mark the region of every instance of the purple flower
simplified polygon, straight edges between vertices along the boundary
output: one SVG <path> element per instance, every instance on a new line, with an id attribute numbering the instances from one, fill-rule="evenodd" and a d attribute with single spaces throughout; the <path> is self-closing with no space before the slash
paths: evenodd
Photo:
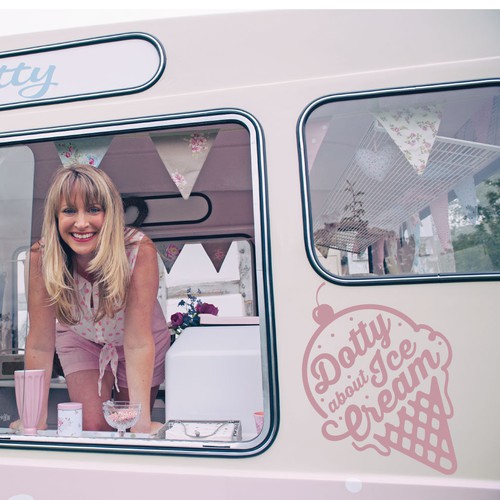
<path id="1" fill-rule="evenodd" d="M 182 325 L 183 323 L 183 314 L 180 312 L 176 312 L 178 313 L 173 314 L 170 319 L 171 321 L 171 326 L 172 328 L 176 328 Z"/>
<path id="2" fill-rule="evenodd" d="M 213 304 L 206 303 L 196 304 L 196 312 L 199 314 L 210 314 L 216 316 L 217 316 L 218 312 L 219 312 L 218 308 L 213 305 Z"/>

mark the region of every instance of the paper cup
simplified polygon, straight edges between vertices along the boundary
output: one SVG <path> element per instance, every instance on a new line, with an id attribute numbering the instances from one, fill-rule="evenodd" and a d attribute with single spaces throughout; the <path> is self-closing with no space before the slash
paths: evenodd
<path id="1" fill-rule="evenodd" d="M 262 411 L 256 411 L 258 412 L 254 412 L 254 417 L 257 434 L 259 434 L 262 430 L 264 422 L 264 412 Z"/>

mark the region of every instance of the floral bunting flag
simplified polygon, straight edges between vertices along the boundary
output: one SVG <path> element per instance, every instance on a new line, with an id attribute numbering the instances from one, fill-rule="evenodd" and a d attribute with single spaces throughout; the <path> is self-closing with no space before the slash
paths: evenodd
<path id="1" fill-rule="evenodd" d="M 217 129 L 207 130 L 181 134 L 177 133 L 171 134 L 166 133 L 162 134 L 151 134 L 151 138 L 171 178 L 184 199 L 188 199 L 193 189 L 202 168 L 214 142 L 218 133 Z"/>
<path id="2" fill-rule="evenodd" d="M 476 137 L 476 141 L 480 143 L 488 143 L 488 138 L 489 132 L 493 105 L 492 101 L 489 101 L 478 111 L 472 115 L 471 120 L 472 124 L 474 128 Z"/>
<path id="3" fill-rule="evenodd" d="M 168 273 L 170 273 L 172 268 L 180 254 L 184 246 L 184 242 L 170 242 L 160 242 L 156 243 L 157 249 L 162 260 Z"/>
<path id="4" fill-rule="evenodd" d="M 112 136 L 100 136 L 102 137 L 84 138 L 72 139 L 67 141 L 55 142 L 55 145 L 62 163 L 65 168 L 75 164 L 87 164 L 95 167 L 99 166 L 110 145 L 113 138 Z"/>
<path id="5" fill-rule="evenodd" d="M 441 120 L 441 110 L 439 105 L 435 104 L 432 104 L 423 106 L 376 112 L 375 116 L 402 152 L 417 174 L 421 175 L 426 169 L 430 153 L 434 144 L 437 135 Z"/>
<path id="6" fill-rule="evenodd" d="M 415 213 L 407 222 L 407 229 L 410 239 L 414 239 L 413 240 L 415 244 L 415 248 L 413 264 L 411 270 L 412 273 L 419 273 L 419 274 L 424 272 L 420 267 L 420 259 L 419 255 L 421 240 L 421 229 L 422 223 L 420 217 L 418 213 Z"/>
<path id="7" fill-rule="evenodd" d="M 380 149 L 376 151 L 364 148 L 358 149 L 355 154 L 355 159 L 362 172 L 368 177 L 376 181 L 381 182 L 385 179 L 387 175 L 400 153 L 393 143 L 383 145 Z"/>
<path id="8" fill-rule="evenodd" d="M 206 242 L 202 243 L 203 248 L 212 262 L 217 272 L 219 272 L 224 261 L 226 257 L 232 242 L 231 240 L 222 240 L 218 241 L 214 241 Z"/>
<path id="9" fill-rule="evenodd" d="M 320 245 L 316 245 L 316 248 L 325 259 L 328 257 L 329 249 L 329 247 Z"/>
<path id="10" fill-rule="evenodd" d="M 448 209 L 448 193 L 446 192 L 437 197 L 434 201 L 430 203 L 430 210 L 441 246 L 444 252 L 449 252 L 452 248 Z"/>
<path id="11" fill-rule="evenodd" d="M 328 129 L 330 118 L 323 118 L 315 120 L 308 120 L 306 127 L 306 132 L 305 136 L 306 138 L 307 156 L 308 170 L 311 171 L 316 157 Z"/>
<path id="12" fill-rule="evenodd" d="M 372 253 L 373 273 L 377 275 L 381 275 L 385 274 L 384 265 L 384 250 L 385 236 L 372 244 Z"/>

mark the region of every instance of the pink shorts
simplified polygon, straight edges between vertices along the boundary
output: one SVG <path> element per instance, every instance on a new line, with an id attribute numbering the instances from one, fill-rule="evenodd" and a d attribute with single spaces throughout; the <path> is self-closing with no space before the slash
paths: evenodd
<path id="1" fill-rule="evenodd" d="M 95 370 L 99 371 L 99 360 L 100 352 L 103 346 L 84 338 L 70 330 L 57 331 L 56 338 L 56 351 L 58 355 L 65 375 L 68 375 L 79 371 L 96 369 Z M 168 330 L 160 330 L 153 333 L 155 344 L 155 360 L 152 383 L 152 387 L 158 386 L 164 381 L 165 375 L 165 356 L 170 344 L 170 338 Z M 116 346 L 119 360 L 118 362 L 117 375 L 118 383 L 119 387 L 127 388 L 124 350 L 123 346 Z M 111 372 L 111 368 L 108 364 L 105 370 Z"/>

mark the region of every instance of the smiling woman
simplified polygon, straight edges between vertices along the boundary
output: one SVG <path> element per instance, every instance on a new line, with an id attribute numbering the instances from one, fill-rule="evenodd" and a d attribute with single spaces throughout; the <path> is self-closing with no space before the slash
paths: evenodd
<path id="1" fill-rule="evenodd" d="M 99 204 L 87 205 L 80 194 L 75 194 L 74 199 L 69 204 L 62 202 L 58 220 L 58 227 L 59 233 L 63 241 L 72 249 L 76 256 L 77 266 L 83 273 L 96 249 L 98 235 L 104 221 L 104 213 L 102 208 Z"/>
<path id="2" fill-rule="evenodd" d="M 124 228 L 123 208 L 120 196 L 109 177 L 102 171 L 88 165 L 76 165 L 58 170 L 47 197 L 41 241 L 31 250 L 32 269 L 30 280 L 29 315 L 37 320 L 31 323 L 26 346 L 26 368 L 43 369 L 51 373 L 54 347 L 63 367 L 71 400 L 83 404 L 83 430 L 109 430 L 102 412 L 102 404 L 111 398 L 115 388 L 115 399 L 140 403 L 143 409 L 133 430 L 146 433 L 154 432 L 160 425 L 152 424 L 150 412 L 164 374 L 164 360 L 170 341 L 167 325 L 156 296 L 158 288 L 158 268 L 155 247 L 140 231 Z M 44 408 L 38 427 L 44 429 L 47 424 L 48 384 L 44 398 Z"/>

